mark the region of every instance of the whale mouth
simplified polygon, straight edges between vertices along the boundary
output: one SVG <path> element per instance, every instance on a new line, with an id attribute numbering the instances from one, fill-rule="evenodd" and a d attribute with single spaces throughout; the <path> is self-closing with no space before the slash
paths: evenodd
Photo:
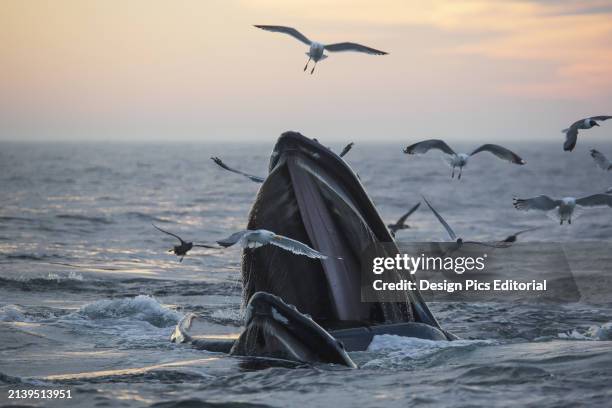
<path id="1" fill-rule="evenodd" d="M 245 303 L 255 292 L 264 291 L 281 297 L 285 302 L 295 305 L 300 311 L 309 315 L 318 323 L 327 329 L 398 322 L 419 321 L 438 326 L 418 293 L 406 293 L 406 302 L 361 302 L 361 287 L 362 255 L 375 244 L 388 243 L 392 245 L 379 246 L 383 252 L 395 247 L 394 241 L 356 175 L 346 162 L 326 147 L 295 132 L 286 132 L 279 138 L 271 156 L 268 176 L 259 191 L 249 217 L 248 229 L 267 229 L 300 241 L 329 256 L 326 260 L 315 260 L 293 254 L 270 245 L 254 250 L 245 250 L 243 257 L 243 295 Z"/>

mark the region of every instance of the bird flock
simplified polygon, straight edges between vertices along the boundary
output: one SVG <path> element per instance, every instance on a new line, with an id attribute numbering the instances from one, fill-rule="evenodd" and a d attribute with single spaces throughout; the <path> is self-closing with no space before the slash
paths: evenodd
<path id="1" fill-rule="evenodd" d="M 207 244 L 196 244 L 184 240 L 176 234 L 164 230 L 154 225 L 158 230 L 179 240 L 179 244 L 168 251 L 180 257 L 180 262 L 193 247 L 222 248 L 238 245 L 244 248 L 256 248 L 266 245 L 272 245 L 295 254 L 317 259 L 328 259 L 329 255 L 323 254 L 303 243 L 267 230 L 242 230 L 216 242 L 218 247 Z M 513 206 L 520 211 L 541 211 L 558 219 L 561 225 L 565 223 L 570 224 L 579 210 L 598 207 L 612 207 L 612 187 L 603 193 L 598 193 L 579 198 L 573 197 L 552 198 L 546 195 L 540 195 L 530 198 L 513 198 Z M 457 153 L 445 141 L 438 139 L 428 139 L 408 145 L 403 151 L 406 155 L 419 155 L 435 151 L 443 152 L 443 158 L 451 170 L 451 179 L 457 171 L 457 180 L 461 179 L 463 171 L 471 157 L 482 152 L 488 152 L 498 158 L 517 165 L 527 164 L 518 154 L 502 146 L 495 144 L 484 144 L 469 153 Z M 254 27 L 267 31 L 285 34 L 291 36 L 309 47 L 306 53 L 308 59 L 303 69 L 305 72 L 313 61 L 310 74 L 314 73 L 317 63 L 327 58 L 326 52 L 356 52 L 374 55 L 387 55 L 387 52 L 352 42 L 342 42 L 327 44 L 311 40 L 295 28 L 275 25 L 255 25 Z M 477 241 L 467 241 L 457 235 L 447 222 L 425 197 L 422 199 L 446 231 L 451 241 L 455 242 L 458 248 L 467 243 L 504 248 L 517 241 L 517 236 L 542 228 L 536 227 L 521 230 L 491 244 Z M 576 121 L 561 132 L 565 135 L 563 151 L 572 152 L 577 144 L 579 132 L 600 126 L 599 122 L 607 121 L 611 116 L 601 115 L 584 118 Z M 419 201 L 396 221 L 387 226 L 393 238 L 401 230 L 412 228 L 405 222 L 421 206 Z M 266 179 L 234 168 L 229 166 L 218 157 L 210 157 L 218 166 L 227 171 L 241 175 L 256 183 L 264 183 Z M 604 171 L 612 171 L 612 162 L 602 153 L 594 149 L 590 149 L 590 154 L 597 166 Z M 339 156 L 344 157 L 355 144 L 351 142 L 344 147 Z"/>

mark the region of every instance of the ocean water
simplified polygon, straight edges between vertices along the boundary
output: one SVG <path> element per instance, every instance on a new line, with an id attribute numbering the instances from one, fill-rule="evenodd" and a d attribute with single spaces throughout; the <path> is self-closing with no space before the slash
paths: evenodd
<path id="1" fill-rule="evenodd" d="M 195 249 L 180 263 L 167 250 L 175 241 L 151 227 L 152 222 L 194 241 L 211 242 L 245 226 L 247 214 L 259 186 L 242 177 L 219 169 L 208 157 L 218 154 L 229 164 L 256 174 L 265 175 L 272 144 L 41 144 L 0 143 L 0 405 L 57 406 L 193 407 L 198 406 L 380 406 L 565 406 L 588 405 L 609 406 L 612 399 L 612 283 L 612 208 L 586 211 L 568 227 L 537 213 L 521 213 L 512 208 L 512 196 L 578 196 L 601 192 L 612 186 L 612 175 L 598 170 L 587 153 L 594 146 L 612 158 L 612 144 L 593 146 L 580 142 L 575 153 L 563 153 L 560 144 L 506 144 L 528 161 L 525 167 L 510 165 L 484 153 L 473 158 L 460 181 L 450 178 L 450 171 L 438 156 L 406 157 L 400 144 L 356 144 L 345 159 L 357 172 L 384 219 L 390 223 L 425 195 L 462 237 L 474 240 L 497 240 L 525 227 L 546 227 L 520 237 L 522 241 L 557 243 L 564 253 L 581 294 L 579 301 L 511 302 L 500 300 L 430 302 L 430 307 L 442 326 L 461 337 L 459 342 L 439 342 L 389 336 L 377 336 L 367 352 L 350 353 L 361 369 L 350 370 L 332 366 L 276 365 L 201 351 L 168 342 L 177 321 L 190 311 L 202 315 L 211 334 L 228 335 L 240 332 L 240 250 Z M 397 234 L 404 243 L 446 239 L 444 230 L 423 205 L 407 222 L 413 227 Z M 71 389 L 71 400 L 8 400 L 9 389 Z M 341 144 L 330 145 L 338 152 Z M 458 146 L 468 151 L 475 146 Z"/>

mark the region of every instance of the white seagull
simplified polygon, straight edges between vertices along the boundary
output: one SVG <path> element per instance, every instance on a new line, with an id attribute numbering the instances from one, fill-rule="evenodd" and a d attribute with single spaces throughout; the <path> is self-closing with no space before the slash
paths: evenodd
<path id="1" fill-rule="evenodd" d="M 612 170 L 612 162 L 608 159 L 607 159 L 605 155 L 595 149 L 591 149 L 590 154 L 594 160 L 597 166 L 603 170 L 609 171 Z"/>
<path id="2" fill-rule="evenodd" d="M 391 235 L 395 237 L 396 232 L 399 230 L 405 229 L 409 229 L 410 227 L 409 225 L 405 224 L 406 219 L 420 207 L 421 203 L 420 202 L 415 205 L 407 212 L 400 217 L 395 223 L 387 225 L 391 233 Z"/>
<path id="3" fill-rule="evenodd" d="M 229 247 L 238 244 L 244 248 L 257 248 L 269 244 L 276 246 L 298 255 L 303 255 L 310 258 L 321 259 L 325 259 L 329 257 L 313 249 L 307 245 L 299 241 L 280 235 L 268 230 L 262 229 L 256 230 L 244 230 L 237 232 L 222 240 L 216 242 L 223 247 Z"/>
<path id="4" fill-rule="evenodd" d="M 268 31 L 284 33 L 289 35 L 309 46 L 310 48 L 306 54 L 309 58 L 303 70 L 306 71 L 311 60 L 313 60 L 314 64 L 311 71 L 311 75 L 314 71 L 317 63 L 318 62 L 328 57 L 323 51 L 336 52 L 343 52 L 347 51 L 360 52 L 375 55 L 385 55 L 389 53 L 352 42 L 344 42 L 325 45 L 316 41 L 312 41 L 295 29 L 290 27 L 269 25 L 255 25 L 255 27 Z"/>
<path id="5" fill-rule="evenodd" d="M 566 197 L 559 199 L 554 199 L 542 194 L 533 198 L 524 199 L 514 198 L 512 203 L 516 209 L 522 211 L 537 210 L 547 212 L 559 219 L 561 226 L 566 220 L 570 225 L 572 222 L 572 216 L 576 210 L 581 208 L 604 207 L 612 207 L 612 195 L 601 193 L 580 198 Z"/>
<path id="6" fill-rule="evenodd" d="M 409 154 L 423 154 L 432 149 L 436 149 L 445 153 L 445 158 L 452 169 L 451 177 L 454 178 L 455 168 L 458 167 L 459 171 L 458 179 L 460 179 L 462 174 L 462 168 L 466 166 L 470 157 L 480 152 L 487 151 L 502 159 L 518 165 L 524 165 L 525 161 L 515 153 L 501 146 L 493 144 L 484 144 L 469 154 L 461 153 L 457 153 L 442 140 L 436 139 L 430 139 L 410 145 L 404 149 L 404 153 Z"/>
<path id="7" fill-rule="evenodd" d="M 456 236 L 455 232 L 445 220 L 433 207 L 423 195 L 423 199 L 429 208 L 443 226 L 447 232 L 450 238 L 457 243 L 457 249 L 463 245 L 464 241 L 462 238 Z"/>
<path id="8" fill-rule="evenodd" d="M 562 148 L 566 151 L 572 151 L 575 147 L 577 141 L 578 131 L 583 129 L 585 130 L 590 129 L 595 126 L 600 126 L 596 121 L 604 121 L 612 118 L 612 116 L 593 116 L 585 119 L 581 119 L 575 122 L 568 128 L 561 131 L 566 134 L 566 139 Z"/>

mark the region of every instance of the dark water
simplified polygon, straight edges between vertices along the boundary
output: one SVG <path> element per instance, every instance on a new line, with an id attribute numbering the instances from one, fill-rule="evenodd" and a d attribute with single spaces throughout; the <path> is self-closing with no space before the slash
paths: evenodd
<path id="1" fill-rule="evenodd" d="M 243 227 L 258 185 L 217 168 L 208 158 L 215 154 L 245 170 L 264 175 L 272 145 L 251 145 L 19 144 L 0 144 L 0 404 L 16 403 L 41 406 L 121 406 L 192 407 L 206 401 L 216 406 L 356 406 L 498 406 L 515 405 L 544 406 L 609 405 L 612 398 L 612 299 L 610 295 L 612 209 L 587 210 L 573 225 L 562 227 L 542 214 L 520 213 L 512 208 L 512 195 L 578 196 L 604 191 L 612 185 L 612 175 L 601 172 L 592 163 L 585 144 L 572 154 L 563 153 L 558 145 L 510 145 L 529 162 L 525 167 L 512 166 L 485 155 L 474 157 L 459 183 L 437 157 L 406 158 L 399 147 L 357 144 L 345 159 L 357 172 L 384 218 L 391 222 L 424 194 L 434 203 L 460 235 L 470 239 L 493 240 L 530 226 L 548 227 L 523 237 L 526 241 L 557 242 L 562 247 L 582 295 L 580 302 L 434 302 L 429 305 L 444 327 L 464 339 L 449 343 L 383 336 L 376 338 L 369 351 L 350 354 L 360 366 L 359 371 L 326 366 L 274 367 L 172 344 L 167 340 L 176 322 L 189 311 L 204 315 L 211 334 L 232 334 L 240 331 L 240 250 L 195 250 L 180 264 L 165 250 L 175 242 L 153 229 L 151 222 L 195 240 L 210 242 Z M 408 221 L 415 228 L 400 232 L 402 241 L 445 240 L 444 231 L 424 207 Z M 49 389 L 71 389 L 73 398 L 69 401 L 7 400 L 8 389 Z M 612 157 L 612 145 L 596 146 Z"/>

